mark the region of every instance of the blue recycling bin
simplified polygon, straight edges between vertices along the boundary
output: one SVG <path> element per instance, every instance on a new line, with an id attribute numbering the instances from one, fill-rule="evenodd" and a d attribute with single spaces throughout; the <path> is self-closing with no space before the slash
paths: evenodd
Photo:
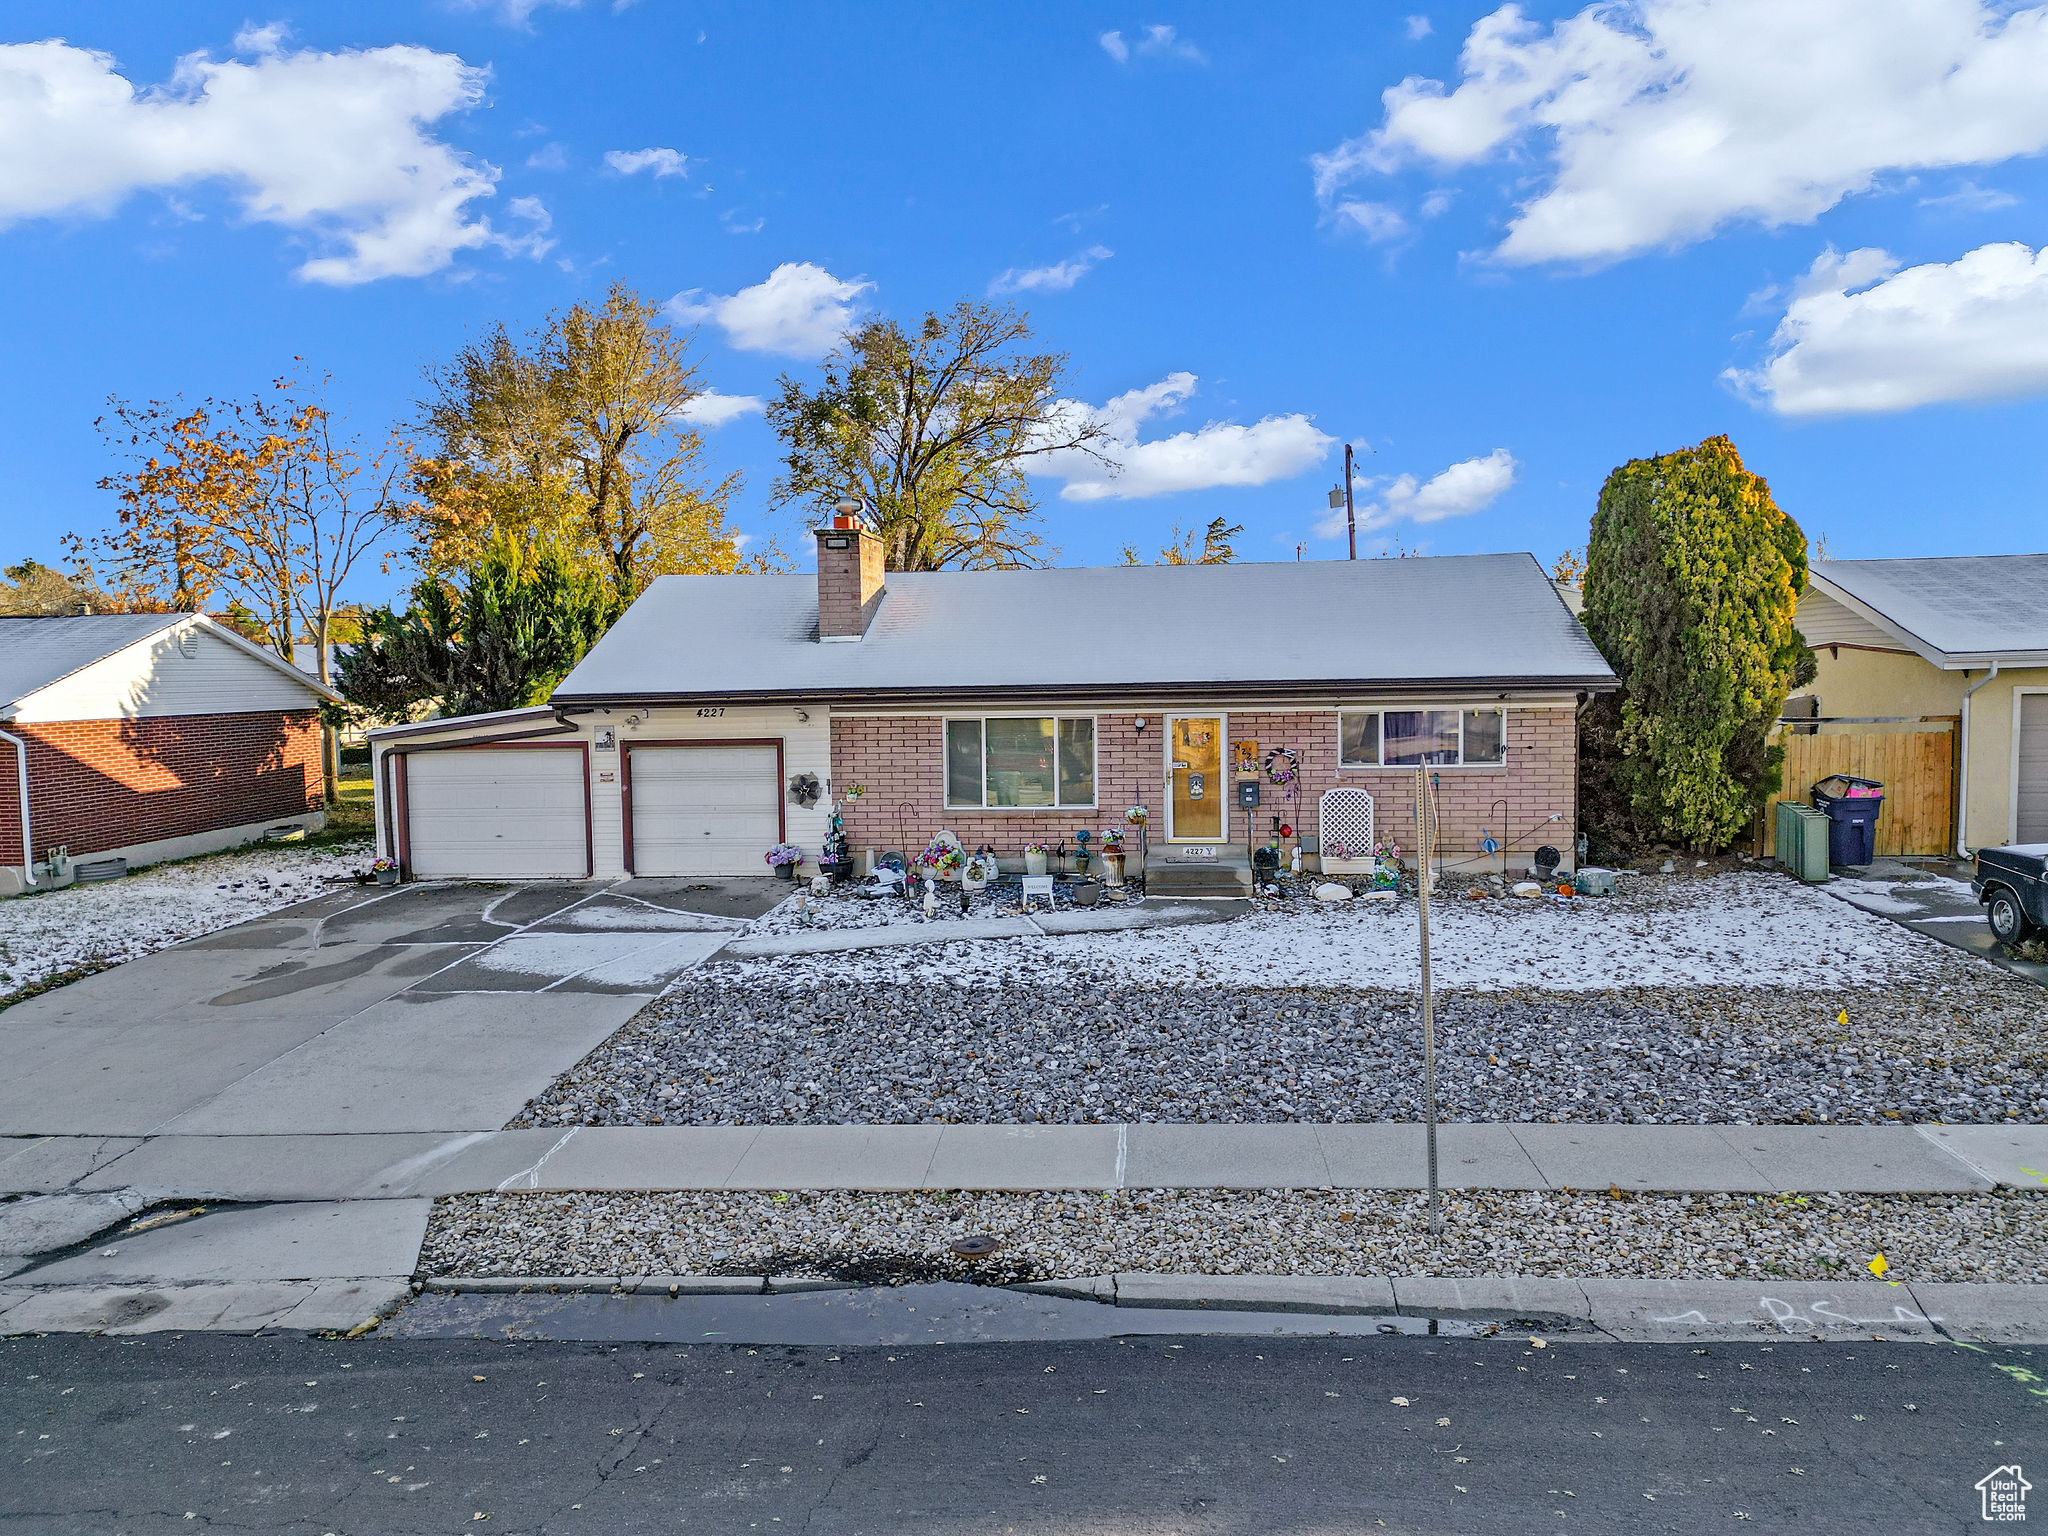
<path id="1" fill-rule="evenodd" d="M 1810 793 L 1814 807 L 1829 817 L 1829 863 L 1834 866 L 1867 866 L 1875 859 L 1875 832 L 1884 801 L 1883 783 L 1846 775 L 1834 775 L 1817 782 Z"/>

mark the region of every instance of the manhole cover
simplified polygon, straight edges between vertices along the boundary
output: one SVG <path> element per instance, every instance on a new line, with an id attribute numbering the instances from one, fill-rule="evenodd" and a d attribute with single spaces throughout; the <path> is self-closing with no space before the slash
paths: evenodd
<path id="1" fill-rule="evenodd" d="M 1001 1247 L 1001 1239 L 986 1235 L 975 1235 L 956 1240 L 949 1245 L 950 1252 L 958 1256 L 976 1258 L 990 1255 Z"/>

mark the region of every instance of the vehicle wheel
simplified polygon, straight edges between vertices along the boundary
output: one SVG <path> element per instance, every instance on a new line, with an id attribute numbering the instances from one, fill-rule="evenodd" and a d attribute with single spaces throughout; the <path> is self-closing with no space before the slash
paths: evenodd
<path id="1" fill-rule="evenodd" d="M 2032 926 L 2015 893 L 2003 888 L 1995 888 L 1986 898 L 1987 917 L 1994 936 L 2005 944 L 2018 944 L 2028 936 Z"/>

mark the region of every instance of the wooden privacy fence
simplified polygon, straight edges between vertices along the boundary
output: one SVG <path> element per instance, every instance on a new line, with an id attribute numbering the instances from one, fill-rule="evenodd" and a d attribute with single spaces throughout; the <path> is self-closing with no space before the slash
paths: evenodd
<path id="1" fill-rule="evenodd" d="M 1953 851 L 1958 722 L 1942 717 L 1920 719 L 1921 729 L 1850 730 L 1829 734 L 1780 734 L 1777 739 L 1785 750 L 1782 798 L 1809 804 L 1812 784 L 1831 775 L 1847 774 L 1884 783 L 1885 802 L 1877 824 L 1876 851 L 1879 856 L 1937 855 Z M 1760 851 L 1767 858 L 1775 853 L 1775 814 L 1765 814 L 1758 835 Z"/>

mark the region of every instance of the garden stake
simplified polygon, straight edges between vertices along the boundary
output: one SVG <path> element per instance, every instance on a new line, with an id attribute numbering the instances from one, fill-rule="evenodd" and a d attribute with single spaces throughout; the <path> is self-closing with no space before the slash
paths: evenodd
<path id="1" fill-rule="evenodd" d="M 1428 776 L 1424 767 L 1416 767 L 1415 808 L 1417 831 L 1421 995 L 1425 1080 L 1426 1133 L 1429 1225 L 1432 1236 L 1441 1236 L 1443 1226 L 1439 1199 L 1437 1153 L 1437 1111 L 1429 932 L 1430 871 L 1435 832 L 1434 819 L 1430 813 Z"/>

